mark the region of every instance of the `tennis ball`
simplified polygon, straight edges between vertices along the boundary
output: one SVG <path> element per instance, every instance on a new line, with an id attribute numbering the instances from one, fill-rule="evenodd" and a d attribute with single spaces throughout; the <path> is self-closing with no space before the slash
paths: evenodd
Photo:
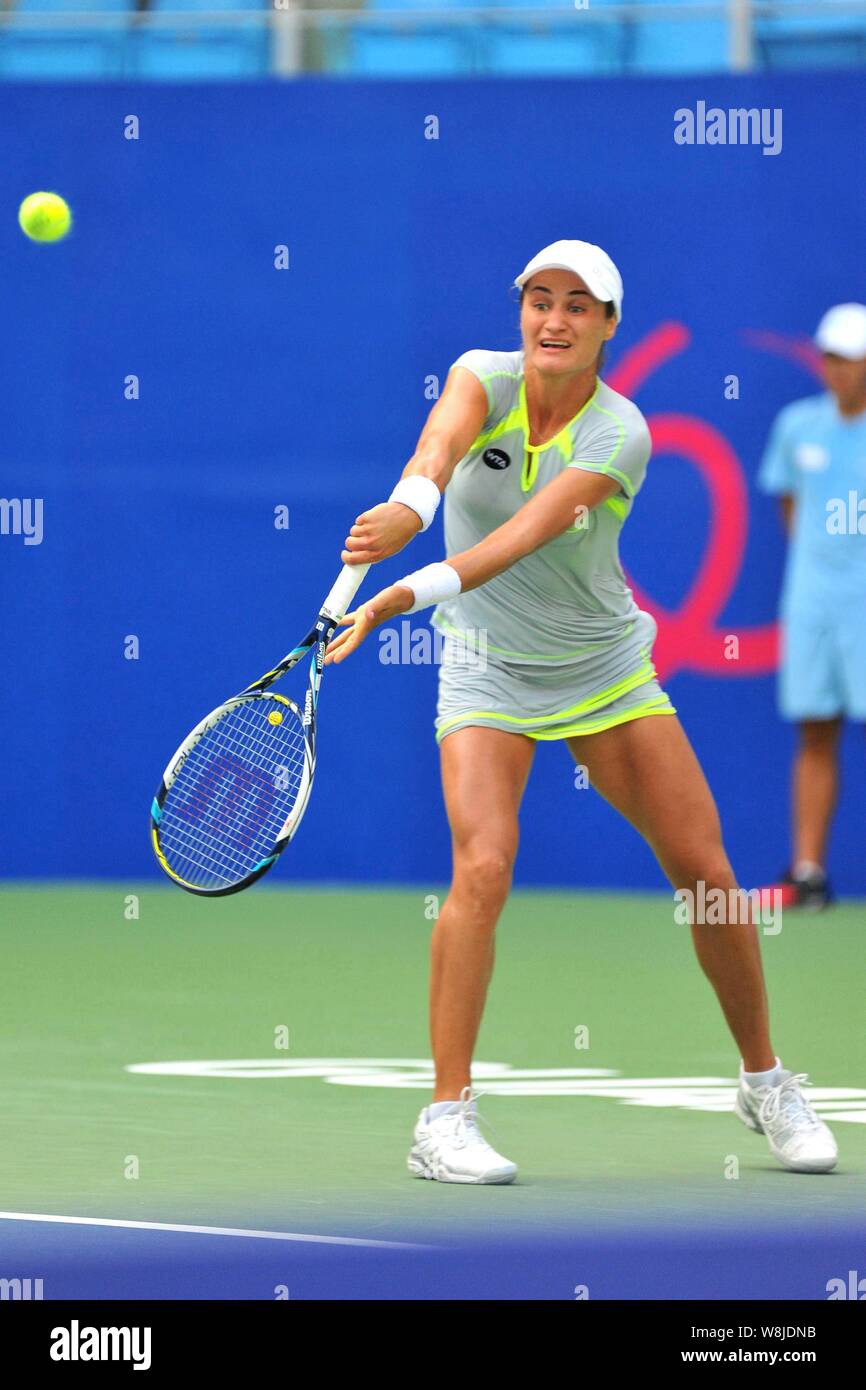
<path id="1" fill-rule="evenodd" d="M 282 723 L 283 717 L 282 713 L 277 710 L 273 710 L 267 716 L 269 724 L 276 726 Z"/>
<path id="2" fill-rule="evenodd" d="M 45 243 L 58 241 L 66 235 L 70 228 L 72 220 L 69 206 L 61 196 L 52 192 L 39 191 L 30 195 L 23 200 L 20 206 L 18 215 L 19 225 L 26 235 L 33 241 Z"/>

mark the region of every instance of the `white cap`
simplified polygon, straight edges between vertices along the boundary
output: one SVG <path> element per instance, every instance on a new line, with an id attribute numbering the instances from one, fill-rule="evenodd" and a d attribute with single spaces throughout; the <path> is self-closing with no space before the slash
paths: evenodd
<path id="1" fill-rule="evenodd" d="M 514 283 L 520 288 L 534 275 L 547 269 L 560 269 L 570 271 L 578 275 L 596 299 L 606 302 L 613 302 L 617 322 L 621 319 L 623 287 L 619 271 L 608 255 L 598 245 L 578 240 L 559 240 L 546 247 L 531 259 Z"/>
<path id="2" fill-rule="evenodd" d="M 866 358 L 866 305 L 858 303 L 845 303 L 833 307 L 827 311 L 821 320 L 815 335 L 816 346 L 822 351 L 853 360 Z"/>

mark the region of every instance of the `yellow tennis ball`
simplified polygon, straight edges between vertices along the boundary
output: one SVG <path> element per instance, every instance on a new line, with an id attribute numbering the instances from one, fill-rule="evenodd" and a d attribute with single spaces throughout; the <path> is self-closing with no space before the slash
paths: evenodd
<path id="1" fill-rule="evenodd" d="M 64 199 L 56 193 L 41 191 L 30 195 L 23 200 L 19 209 L 18 218 L 20 227 L 31 240 L 44 243 L 58 241 L 66 235 L 70 228 L 72 220 L 70 208 Z"/>
<path id="2" fill-rule="evenodd" d="M 267 716 L 269 724 L 276 726 L 282 723 L 283 717 L 282 713 L 277 710 L 273 710 Z"/>

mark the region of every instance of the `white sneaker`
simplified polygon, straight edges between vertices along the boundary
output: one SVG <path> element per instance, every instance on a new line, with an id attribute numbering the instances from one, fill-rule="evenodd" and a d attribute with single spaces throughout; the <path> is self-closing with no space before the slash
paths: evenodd
<path id="1" fill-rule="evenodd" d="M 774 1086 L 751 1087 L 743 1078 L 742 1062 L 740 1068 L 740 1082 L 735 1103 L 735 1113 L 750 1129 L 766 1135 L 771 1151 L 784 1167 L 792 1171 L 816 1173 L 831 1171 L 837 1163 L 838 1151 L 834 1136 L 826 1124 L 817 1116 L 801 1090 L 800 1083 L 807 1082 L 807 1074 L 794 1074 L 782 1069 L 780 1082 Z"/>
<path id="2" fill-rule="evenodd" d="M 414 1133 L 414 1143 L 408 1157 L 409 1172 L 417 1177 L 452 1183 L 502 1184 L 511 1183 L 517 1172 L 517 1166 L 495 1151 L 486 1141 L 478 1129 L 474 1097 L 467 1085 L 452 1110 L 431 1119 L 427 1107 L 421 1111 Z"/>

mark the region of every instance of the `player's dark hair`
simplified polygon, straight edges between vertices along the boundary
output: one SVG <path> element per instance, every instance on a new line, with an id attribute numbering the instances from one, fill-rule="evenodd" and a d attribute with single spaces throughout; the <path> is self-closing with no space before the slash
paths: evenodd
<path id="1" fill-rule="evenodd" d="M 613 301 L 604 301 L 605 315 L 606 319 L 610 319 L 615 317 L 615 307 Z M 605 359 L 605 347 L 602 345 L 596 364 L 596 372 L 600 373 L 604 365 Z M 525 293 L 525 287 L 520 287 L 519 292 L 518 304 L 521 309 Z"/>

